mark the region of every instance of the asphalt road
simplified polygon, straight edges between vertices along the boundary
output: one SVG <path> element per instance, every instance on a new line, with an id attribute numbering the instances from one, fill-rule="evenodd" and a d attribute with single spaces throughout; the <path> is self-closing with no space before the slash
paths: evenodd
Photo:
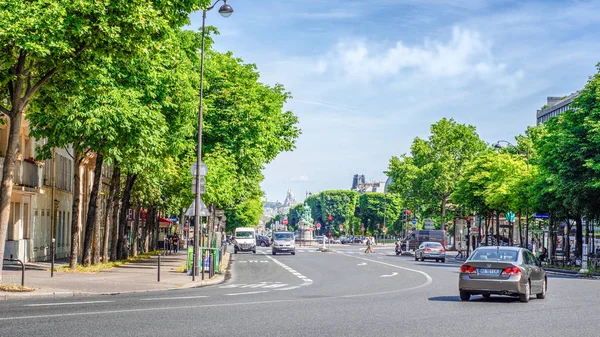
<path id="1" fill-rule="evenodd" d="M 0 336 L 260 336 L 461 336 L 600 336 L 597 320 L 600 280 L 591 280 L 551 276 L 548 285 L 548 297 L 543 300 L 533 299 L 527 304 L 511 298 L 493 297 L 487 301 L 478 296 L 468 302 L 460 302 L 457 291 L 458 263 L 415 262 L 411 257 L 393 255 L 393 248 L 376 248 L 376 254 L 364 254 L 358 245 L 337 248 L 337 253 L 321 253 L 312 248 L 298 248 L 297 254 L 271 256 L 268 249 L 259 249 L 259 254 L 232 254 L 232 276 L 223 284 L 203 288 L 112 296 L 4 301 L 0 303 Z"/>

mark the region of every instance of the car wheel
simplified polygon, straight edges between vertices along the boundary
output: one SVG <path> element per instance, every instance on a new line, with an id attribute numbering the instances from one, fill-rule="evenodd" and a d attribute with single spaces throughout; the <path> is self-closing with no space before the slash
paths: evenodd
<path id="1" fill-rule="evenodd" d="M 422 263 L 423 261 L 424 263 L 425 259 L 422 255 L 421 260 Z"/>
<path id="2" fill-rule="evenodd" d="M 437 262 L 439 262 L 439 259 L 434 260 Z"/>
<path id="3" fill-rule="evenodd" d="M 483 296 L 482 294 L 483 298 L 488 299 L 492 296 L 489 294 L 483 294 Z"/>
<path id="4" fill-rule="evenodd" d="M 445 263 L 446 261 L 445 257 L 444 259 L 441 260 L 442 263 Z"/>
<path id="5" fill-rule="evenodd" d="M 290 255 L 295 255 L 295 251 L 294 251 L 290 253 L 292 254 Z"/>
<path id="6" fill-rule="evenodd" d="M 469 301 L 471 295 L 469 295 L 471 294 L 465 291 L 460 291 L 460 297 L 461 301 Z"/>
<path id="7" fill-rule="evenodd" d="M 415 261 L 418 261 L 418 258 L 415 253 Z"/>
<path id="8" fill-rule="evenodd" d="M 529 302 L 531 289 L 530 282 L 531 281 L 528 281 L 525 286 L 525 292 L 524 294 L 520 294 L 519 297 L 520 302 L 526 303 Z"/>
<path id="9" fill-rule="evenodd" d="M 276 255 L 276 252 L 274 251 L 272 251 L 272 255 Z"/>
<path id="10" fill-rule="evenodd" d="M 234 254 L 237 254 L 238 252 L 238 250 L 236 249 L 234 249 Z"/>
<path id="11" fill-rule="evenodd" d="M 260 246 L 262 247 L 266 247 L 266 246 L 265 242 L 261 242 Z"/>
<path id="12" fill-rule="evenodd" d="M 545 278 L 543 281 L 542 288 L 542 292 L 535 295 L 539 299 L 544 299 L 546 297 L 547 287 L 547 282 Z"/>

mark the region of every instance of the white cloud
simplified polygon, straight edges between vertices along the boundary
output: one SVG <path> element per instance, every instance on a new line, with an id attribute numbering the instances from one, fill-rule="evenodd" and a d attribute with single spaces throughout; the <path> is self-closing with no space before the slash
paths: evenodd
<path id="1" fill-rule="evenodd" d="M 290 179 L 290 181 L 295 182 L 307 182 L 309 181 L 309 177 L 305 175 L 301 175 L 299 176 L 295 176 Z"/>
<path id="2" fill-rule="evenodd" d="M 348 39 L 338 42 L 332 50 L 320 59 L 320 69 L 326 68 L 331 72 L 343 75 L 353 80 L 359 80 L 368 81 L 380 79 L 388 79 L 404 73 L 438 79 L 451 78 L 459 78 L 463 80 L 492 79 L 506 85 L 511 85 L 523 77 L 520 72 L 507 72 L 506 65 L 495 61 L 491 51 L 492 44 L 481 37 L 477 31 L 453 26 L 451 37 L 447 42 L 425 39 L 422 45 L 410 46 L 401 41 L 397 41 L 393 46 L 389 47 L 363 39 Z"/>

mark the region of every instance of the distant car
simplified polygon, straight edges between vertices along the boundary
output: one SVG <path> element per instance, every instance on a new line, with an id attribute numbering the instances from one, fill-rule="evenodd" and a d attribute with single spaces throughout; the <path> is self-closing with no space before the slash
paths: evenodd
<path id="1" fill-rule="evenodd" d="M 339 238 L 337 239 L 332 239 L 331 238 L 330 243 L 335 244 L 341 244 L 341 240 Z"/>
<path id="2" fill-rule="evenodd" d="M 458 285 L 461 301 L 468 301 L 472 295 L 482 295 L 485 299 L 493 295 L 518 296 L 521 302 L 527 302 L 534 293 L 538 299 L 545 299 L 547 290 L 547 274 L 533 253 L 527 249 L 516 247 L 489 246 L 477 248 L 461 267 Z"/>
<path id="3" fill-rule="evenodd" d="M 419 260 L 424 261 L 427 259 L 434 260 L 438 263 L 440 261 L 445 264 L 446 258 L 445 250 L 441 243 L 435 242 L 423 242 L 415 251 L 415 261 Z"/>
<path id="4" fill-rule="evenodd" d="M 256 239 L 256 245 L 258 246 L 265 247 L 269 247 L 271 244 L 271 240 L 266 236 L 258 235 Z"/>
<path id="5" fill-rule="evenodd" d="M 363 243 L 363 239 L 359 237 L 355 237 L 353 240 L 353 243 Z"/>
<path id="6" fill-rule="evenodd" d="M 273 236 L 272 255 L 276 255 L 278 253 L 289 253 L 295 256 L 295 245 L 294 234 L 291 232 L 281 231 L 279 232 L 273 232 Z"/>

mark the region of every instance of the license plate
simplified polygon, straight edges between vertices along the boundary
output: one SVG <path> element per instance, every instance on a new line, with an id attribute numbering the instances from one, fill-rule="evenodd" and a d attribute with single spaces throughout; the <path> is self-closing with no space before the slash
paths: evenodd
<path id="1" fill-rule="evenodd" d="M 500 271 L 499 269 L 493 269 L 479 268 L 478 271 L 479 274 L 486 275 L 497 275 L 501 272 Z"/>

